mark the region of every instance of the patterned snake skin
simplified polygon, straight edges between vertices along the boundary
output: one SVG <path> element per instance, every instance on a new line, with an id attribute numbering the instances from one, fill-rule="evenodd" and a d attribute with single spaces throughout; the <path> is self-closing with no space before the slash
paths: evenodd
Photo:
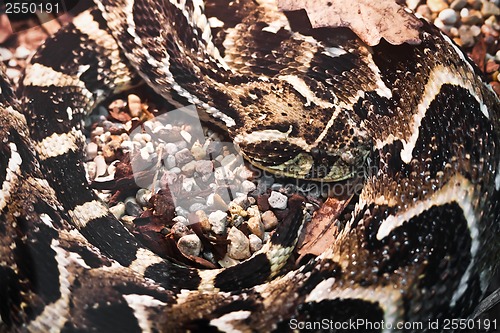
<path id="1" fill-rule="evenodd" d="M 360 329 L 364 332 L 425 332 L 430 328 L 401 327 L 397 324 L 467 317 L 484 295 L 500 256 L 500 102 L 468 57 L 433 26 L 422 21 L 419 44 L 392 45 L 384 40 L 371 48 L 346 28 L 312 28 L 300 12 L 282 13 L 271 0 L 241 1 L 95 0 L 97 7 L 81 14 L 38 49 L 27 68 L 17 98 L 4 76 L 0 81 L 0 211 L 0 332 L 63 332 L 292 331 L 296 322 L 365 320 L 374 323 L 385 322 L 385 327 Z M 225 269 L 199 270 L 183 266 L 155 254 L 138 242 L 89 188 L 82 162 L 83 148 L 82 119 L 100 102 L 142 80 L 173 105 L 195 105 L 202 119 L 228 133 L 248 161 L 260 169 L 308 181 L 338 182 L 358 177 L 363 186 L 335 222 L 340 226 L 333 242 L 318 256 L 308 256 L 295 267 L 285 265 L 307 220 L 300 196 L 289 199 L 290 214 L 282 221 L 263 250 L 235 266 Z"/>

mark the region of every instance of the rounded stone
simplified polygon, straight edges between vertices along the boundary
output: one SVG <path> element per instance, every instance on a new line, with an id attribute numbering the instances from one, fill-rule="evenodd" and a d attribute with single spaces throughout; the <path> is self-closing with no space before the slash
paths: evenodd
<path id="1" fill-rule="evenodd" d="M 247 259 L 251 256 L 249 244 L 249 239 L 241 231 L 234 227 L 230 227 L 232 228 L 229 230 L 227 238 L 230 242 L 227 249 L 227 253 L 230 258 L 241 260 Z"/>
<path id="2" fill-rule="evenodd" d="M 130 115 L 133 117 L 139 117 L 142 113 L 142 107 L 141 100 L 138 96 L 134 94 L 130 94 L 127 98 L 127 101 Z"/>
<path id="3" fill-rule="evenodd" d="M 125 211 L 126 211 L 125 205 L 123 202 L 119 202 L 114 206 L 109 208 L 110 212 L 115 216 L 115 218 L 119 219 L 123 216 L 125 215 Z"/>
<path id="4" fill-rule="evenodd" d="M 261 220 L 260 217 L 256 216 L 251 216 L 247 222 L 248 227 L 250 231 L 261 239 L 263 239 L 265 230 Z"/>
<path id="5" fill-rule="evenodd" d="M 455 0 L 450 4 L 450 8 L 458 11 L 465 7 L 467 4 L 467 0 Z"/>
<path id="6" fill-rule="evenodd" d="M 192 160 L 181 167 L 181 170 L 184 175 L 188 177 L 192 177 L 194 174 L 196 167 L 196 161 Z"/>
<path id="7" fill-rule="evenodd" d="M 406 0 L 406 6 L 411 9 L 414 10 L 417 8 L 421 1 L 422 0 Z"/>
<path id="8" fill-rule="evenodd" d="M 226 256 L 220 260 L 218 262 L 221 267 L 226 268 L 234 266 L 238 264 L 239 262 L 239 260 L 236 260 L 230 257 L 226 254 Z"/>
<path id="9" fill-rule="evenodd" d="M 171 169 L 175 167 L 176 165 L 176 160 L 175 156 L 171 155 L 166 155 L 168 156 L 164 159 L 165 163 L 165 167 L 168 169 Z"/>
<path id="10" fill-rule="evenodd" d="M 500 10 L 496 4 L 495 6 L 495 3 L 488 1 L 483 1 L 482 3 L 481 12 L 484 18 L 487 18 L 494 15 L 500 15 Z"/>
<path id="11" fill-rule="evenodd" d="M 190 151 L 186 148 L 185 148 L 174 154 L 176 155 L 174 155 L 179 165 L 182 165 L 187 163 L 193 160 L 193 156 Z"/>
<path id="12" fill-rule="evenodd" d="M 272 208 L 279 209 L 285 209 L 287 206 L 288 197 L 285 195 L 281 193 L 272 190 L 271 194 L 268 199 L 269 204 Z"/>
<path id="13" fill-rule="evenodd" d="M 427 5 L 431 10 L 432 11 L 438 13 L 436 12 L 440 12 L 445 9 L 448 8 L 448 5 L 446 1 L 442 0 L 427 0 Z"/>
<path id="14" fill-rule="evenodd" d="M 458 19 L 458 15 L 456 11 L 452 9 L 448 8 L 441 11 L 438 16 L 441 21 L 446 25 L 454 25 Z"/>
<path id="15" fill-rule="evenodd" d="M 202 145 L 197 141 L 196 141 L 191 148 L 191 152 L 195 160 L 200 161 L 198 160 L 203 160 L 206 156 L 206 152 Z"/>
<path id="16" fill-rule="evenodd" d="M 22 46 L 20 46 L 16 48 L 14 56 L 19 59 L 24 59 L 28 58 L 31 54 L 31 51 L 27 48 L 26 47 L 21 45 Z"/>
<path id="17" fill-rule="evenodd" d="M 213 165 L 212 161 L 206 160 L 198 160 L 197 162 L 196 160 L 195 171 L 203 175 L 212 173 L 213 169 Z"/>
<path id="18" fill-rule="evenodd" d="M 104 156 L 100 155 L 99 155 L 94 158 L 94 161 L 96 165 L 96 178 L 105 174 L 107 170 L 107 164 L 106 164 Z"/>
<path id="19" fill-rule="evenodd" d="M 267 231 L 274 229 L 278 224 L 278 220 L 275 214 L 270 209 L 262 214 L 261 219 L 264 226 L 264 229 Z"/>
<path id="20" fill-rule="evenodd" d="M 187 142 L 190 143 L 192 139 L 192 137 L 190 133 L 184 130 L 181 130 L 180 133 L 181 137 Z"/>
<path id="21" fill-rule="evenodd" d="M 97 167 L 95 162 L 93 161 L 91 161 L 86 164 L 86 169 L 88 177 L 91 181 L 95 179 L 96 177 L 96 171 Z"/>
<path id="22" fill-rule="evenodd" d="M 0 61 L 6 61 L 10 60 L 13 56 L 13 54 L 9 49 L 5 48 L 1 47 L 3 48 L 0 48 Z"/>
<path id="23" fill-rule="evenodd" d="M 175 239 L 179 239 L 184 236 L 189 234 L 189 230 L 187 226 L 183 223 L 181 222 L 177 222 L 172 226 L 171 230 L 171 234 L 172 233 Z"/>
<path id="24" fill-rule="evenodd" d="M 164 152 L 167 154 L 172 155 L 178 152 L 178 146 L 173 143 L 169 142 L 164 145 Z"/>
<path id="25" fill-rule="evenodd" d="M 203 211 L 207 208 L 207 206 L 201 203 L 196 202 L 189 206 L 189 210 L 190 212 Z"/>
<path id="26" fill-rule="evenodd" d="M 195 212 L 195 213 L 197 220 L 200 224 L 201 227 L 203 231 L 207 232 L 210 231 L 211 227 L 208 217 L 205 212 L 204 210 L 199 210 Z"/>
<path id="27" fill-rule="evenodd" d="M 259 251 L 262 247 L 263 246 L 261 238 L 253 234 L 252 234 L 248 236 L 249 240 L 249 244 L 250 250 L 252 253 Z"/>
<path id="28" fill-rule="evenodd" d="M 227 215 L 224 211 L 218 210 L 216 211 L 211 213 L 208 217 L 209 222 L 212 227 L 212 231 L 216 234 L 220 235 L 225 233 L 227 222 Z"/>
<path id="29" fill-rule="evenodd" d="M 256 189 L 256 185 L 252 182 L 247 180 L 244 180 L 241 184 L 241 191 L 244 193 L 248 193 L 255 190 Z"/>
<path id="30" fill-rule="evenodd" d="M 180 251 L 184 254 L 188 256 L 199 256 L 199 255 L 201 251 L 201 242 L 199 238 L 196 234 L 189 234 L 191 235 L 186 235 L 181 237 L 178 242 L 177 244 Z"/>
<path id="31" fill-rule="evenodd" d="M 138 204 L 144 207 L 149 205 L 149 201 L 151 197 L 152 194 L 150 190 L 141 188 L 141 189 L 138 190 L 135 197 Z"/>
<path id="32" fill-rule="evenodd" d="M 132 216 L 136 216 L 136 217 L 141 215 L 143 211 L 139 204 L 136 201 L 134 197 L 129 197 L 125 199 L 125 205 L 127 214 Z"/>

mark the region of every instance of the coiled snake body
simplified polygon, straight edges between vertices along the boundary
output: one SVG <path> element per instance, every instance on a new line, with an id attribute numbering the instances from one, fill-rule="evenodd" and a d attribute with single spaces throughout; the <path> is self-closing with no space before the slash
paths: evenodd
<path id="1" fill-rule="evenodd" d="M 149 332 L 212 329 L 223 331 L 288 331 L 291 323 L 326 319 L 341 322 L 360 319 L 388 324 L 374 331 L 398 331 L 397 323 L 467 317 L 484 294 L 498 259 L 500 227 L 500 102 L 468 58 L 446 37 L 426 22 L 419 29 L 420 43 L 396 45 L 383 41 L 370 48 L 346 28 L 312 28 L 287 19 L 272 0 L 201 3 L 197 1 L 97 0 L 97 8 L 80 14 L 74 22 L 49 39 L 32 59 L 21 84 L 20 105 L 5 78 L 1 80 L 0 155 L 1 194 L 0 257 L 0 327 L 6 331 L 119 332 Z M 227 131 L 249 161 L 257 167 L 302 179 L 340 181 L 354 176 L 353 172 L 370 162 L 374 169 L 364 176 L 362 189 L 351 212 L 339 216 L 340 229 L 333 245 L 288 273 L 281 270 L 295 244 L 305 218 L 300 203 L 291 203 L 291 212 L 264 251 L 230 269 L 201 271 L 180 266 L 160 257 L 143 247 L 89 190 L 81 162 L 83 139 L 80 124 L 86 112 L 112 93 L 123 90 L 139 77 L 172 103 L 196 105 L 201 116 Z M 219 23 L 210 28 L 207 17 Z M 425 331 L 425 327 L 406 331 Z"/>

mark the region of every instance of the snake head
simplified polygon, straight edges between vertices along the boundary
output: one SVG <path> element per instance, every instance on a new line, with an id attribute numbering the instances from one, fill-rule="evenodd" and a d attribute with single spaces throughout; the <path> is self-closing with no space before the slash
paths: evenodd
<path id="1" fill-rule="evenodd" d="M 356 137 L 344 138 L 347 142 L 334 144 L 330 143 L 308 143 L 306 137 L 294 136 L 292 126 L 289 130 L 284 132 L 274 129 L 261 130 L 236 136 L 235 142 L 243 155 L 249 162 L 258 168 L 264 170 L 281 177 L 327 182 L 334 182 L 352 178 L 357 175 L 362 168 L 370 151 L 370 147 Z"/>

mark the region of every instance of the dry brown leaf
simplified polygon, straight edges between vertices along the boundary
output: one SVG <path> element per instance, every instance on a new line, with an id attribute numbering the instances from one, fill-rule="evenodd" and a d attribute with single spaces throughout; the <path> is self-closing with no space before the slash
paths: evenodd
<path id="1" fill-rule="evenodd" d="M 316 256 L 322 253 L 333 243 L 338 231 L 335 221 L 348 204 L 352 197 L 352 196 L 344 200 L 340 200 L 333 198 L 328 198 L 315 213 L 311 221 L 306 226 L 305 234 L 304 238 L 298 246 L 297 245 L 299 256 L 297 263 L 307 254 L 312 254 Z"/>
<path id="2" fill-rule="evenodd" d="M 477 42 L 474 46 L 470 54 L 471 59 L 472 59 L 482 72 L 485 72 L 486 68 L 486 62 L 487 46 L 485 41 L 484 36 L 480 36 L 479 40 Z"/>
<path id="3" fill-rule="evenodd" d="M 0 43 L 4 43 L 9 37 L 13 35 L 13 30 L 10 23 L 8 16 L 5 14 L 1 14 L 0 17 Z"/>
<path id="4" fill-rule="evenodd" d="M 391 44 L 398 45 L 404 43 L 416 44 L 420 43 L 419 32 L 422 22 L 406 9 L 395 3 L 395 0 L 318 0 L 314 1 L 302 0 L 280 0 L 278 4 L 279 9 L 285 11 L 293 11 L 303 9 L 307 12 L 310 21 L 313 28 L 324 27 L 346 27 L 351 29 L 362 40 L 366 43 L 371 46 L 377 45 L 382 37 Z"/>

